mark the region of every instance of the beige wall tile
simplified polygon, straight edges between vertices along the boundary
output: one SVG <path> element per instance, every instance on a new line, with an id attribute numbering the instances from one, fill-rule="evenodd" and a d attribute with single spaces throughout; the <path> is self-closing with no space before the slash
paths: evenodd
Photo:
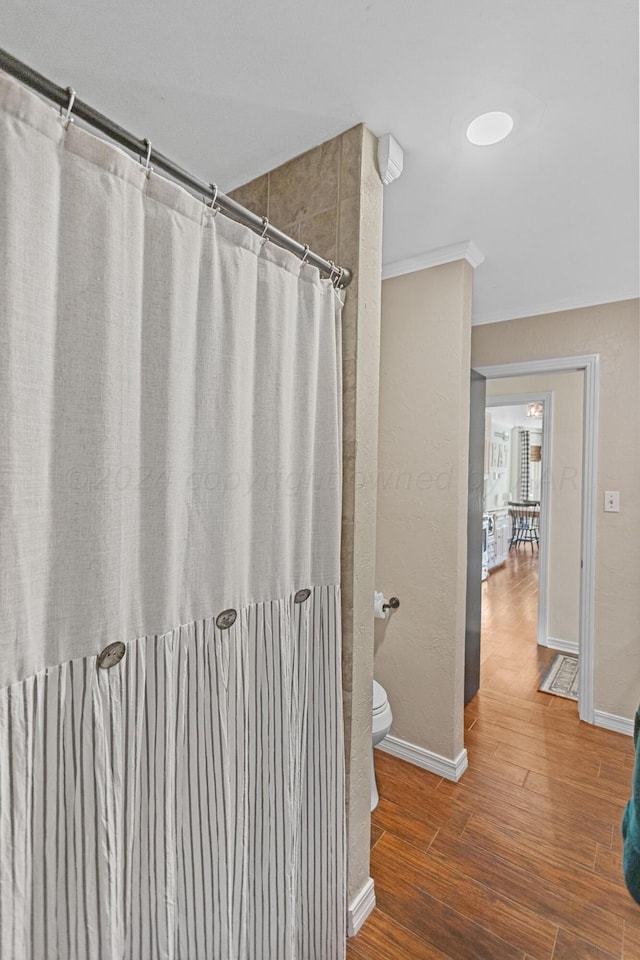
<path id="1" fill-rule="evenodd" d="M 355 363 L 357 352 L 357 327 L 358 305 L 358 290 L 352 286 L 348 288 L 342 318 L 342 336 L 343 364 L 350 362 Z M 346 260 L 339 256 L 338 261 L 340 265 L 347 264 Z M 354 381 L 349 385 L 355 385 Z"/>
<path id="2" fill-rule="evenodd" d="M 299 242 L 306 242 L 301 237 L 300 221 L 296 221 L 280 227 L 278 224 L 273 224 L 276 226 L 293 239 Z"/>
<path id="3" fill-rule="evenodd" d="M 341 201 L 348 198 L 360 198 L 362 152 L 364 127 L 361 123 L 342 134 L 341 141 L 340 192 L 339 197 Z"/>
<path id="4" fill-rule="evenodd" d="M 374 586 L 376 497 L 357 477 L 376 472 L 382 224 L 382 186 L 376 171 L 376 138 L 362 124 L 295 159 L 234 192 L 233 196 L 256 213 L 266 213 L 272 223 L 301 243 L 308 243 L 314 252 L 353 271 L 354 278 L 347 292 L 342 321 L 343 372 L 343 518 L 341 543 L 344 711 L 348 853 L 346 858 L 349 902 L 361 891 L 369 877 L 371 709 L 373 645 L 372 600 Z M 269 202 L 265 211 L 265 191 Z"/>
<path id="5" fill-rule="evenodd" d="M 376 138 L 362 126 L 361 183 L 358 199 L 359 230 L 351 233 L 349 227 L 353 222 L 354 205 L 348 207 L 346 199 L 340 206 L 339 237 L 339 261 L 354 271 L 353 291 L 358 295 L 353 311 L 345 310 L 347 327 L 345 342 L 355 361 L 355 395 L 351 395 L 348 371 L 344 396 L 345 405 L 353 403 L 355 451 L 355 474 L 353 510 L 353 610 L 347 614 L 351 633 L 352 681 L 350 746 L 349 761 L 350 783 L 347 795 L 349 852 L 348 895 L 350 901 L 359 894 L 369 877 L 370 793 L 371 713 L 373 658 L 373 628 L 372 605 L 375 586 L 375 551 L 376 507 L 375 498 L 361 479 L 377 469 L 378 404 L 382 229 L 382 185 L 376 171 Z M 351 410 L 344 418 L 350 428 Z"/>
<path id="6" fill-rule="evenodd" d="M 357 264 L 353 260 L 354 250 L 359 258 L 360 253 L 359 242 L 361 227 L 361 205 L 359 196 L 354 196 L 340 202 L 339 209 L 338 244 L 338 260 L 340 265 L 355 269 Z"/>
<path id="7" fill-rule="evenodd" d="M 313 214 L 300 220 L 299 233 L 301 242 L 308 244 L 313 251 L 320 252 L 325 259 L 336 261 L 337 257 L 338 211 L 336 206 L 317 214 Z"/>
<path id="8" fill-rule="evenodd" d="M 336 138 L 313 149 L 276 169 L 269 174 L 269 217 L 275 223 L 280 222 L 287 223 L 336 207 L 338 201 L 339 177 L 340 138 Z"/>
<path id="9" fill-rule="evenodd" d="M 268 216 L 268 179 L 269 175 L 266 174 L 242 186 L 231 192 L 229 196 L 248 209 L 259 216 Z"/>

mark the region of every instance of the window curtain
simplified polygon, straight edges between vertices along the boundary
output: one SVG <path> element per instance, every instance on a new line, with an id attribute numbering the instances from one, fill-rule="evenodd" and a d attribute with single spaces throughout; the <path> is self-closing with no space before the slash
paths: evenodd
<path id="1" fill-rule="evenodd" d="M 0 956 L 25 960 L 340 960 L 344 955 L 345 911 L 339 564 L 340 536 L 340 298 L 317 271 L 221 215 L 113 147 L 80 129 L 5 75 L 0 75 L 0 591 Z"/>
<path id="2" fill-rule="evenodd" d="M 530 498 L 530 435 L 529 431 L 520 429 L 520 440 L 520 497 L 522 501 L 528 501 Z"/>

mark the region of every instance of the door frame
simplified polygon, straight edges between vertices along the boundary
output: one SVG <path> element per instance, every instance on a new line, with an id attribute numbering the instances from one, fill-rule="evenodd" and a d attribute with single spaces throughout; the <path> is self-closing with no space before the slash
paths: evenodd
<path id="1" fill-rule="evenodd" d="M 599 393 L 599 354 L 525 361 L 475 367 L 488 379 L 494 379 L 555 373 L 584 371 L 583 467 L 582 474 L 581 549 L 579 635 L 578 639 L 580 660 L 578 705 L 580 719 L 590 724 L 594 724 L 594 649 L 596 517 Z"/>
<path id="2" fill-rule="evenodd" d="M 491 397 L 486 396 L 485 408 L 528 404 L 535 402 L 544 402 L 544 409 L 542 447 L 542 460 L 540 536 L 539 548 L 537 641 L 540 646 L 548 646 L 548 618 L 549 576 L 549 550 L 551 531 L 551 489 L 552 467 L 553 391 L 536 391 Z"/>

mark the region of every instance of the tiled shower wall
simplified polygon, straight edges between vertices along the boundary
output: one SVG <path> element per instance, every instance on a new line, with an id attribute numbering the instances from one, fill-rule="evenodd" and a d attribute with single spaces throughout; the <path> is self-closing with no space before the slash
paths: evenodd
<path id="1" fill-rule="evenodd" d="M 233 198 L 322 256 L 352 270 L 355 276 L 347 291 L 343 320 L 343 494 L 342 539 L 343 665 L 348 850 L 347 875 L 349 904 L 357 897 L 369 878 L 371 709 L 371 689 L 373 654 L 373 603 L 376 533 L 376 498 L 382 230 L 382 186 L 376 167 L 377 139 L 364 125 L 359 125 L 230 193 Z"/>

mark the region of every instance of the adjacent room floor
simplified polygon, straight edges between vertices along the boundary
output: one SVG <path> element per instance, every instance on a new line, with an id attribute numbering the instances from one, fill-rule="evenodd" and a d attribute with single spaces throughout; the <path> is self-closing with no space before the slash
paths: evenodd
<path id="1" fill-rule="evenodd" d="M 500 630 L 484 630 L 481 690 L 464 712 L 470 767 L 457 785 L 376 750 L 380 803 L 373 816 L 371 873 L 376 885 L 377 907 L 358 936 L 349 941 L 348 960 L 636 960 L 640 960 L 640 910 L 625 890 L 621 872 L 620 818 L 630 790 L 634 746 L 630 738 L 579 722 L 576 702 L 537 691 L 553 653 L 536 645 L 537 559 L 521 551 L 509 567 L 517 589 L 509 626 L 505 625 L 499 592 L 483 605 L 484 626 L 499 615 Z"/>
<path id="2" fill-rule="evenodd" d="M 505 564 L 493 570 L 482 586 L 481 674 L 479 690 L 503 693 L 518 697 L 521 693 L 526 697 L 535 691 L 557 652 L 537 644 L 538 590 L 538 554 L 525 545 L 511 549 Z M 540 694 L 543 703 L 547 704 L 548 696 Z M 577 718 L 577 705 L 574 712 Z"/>

